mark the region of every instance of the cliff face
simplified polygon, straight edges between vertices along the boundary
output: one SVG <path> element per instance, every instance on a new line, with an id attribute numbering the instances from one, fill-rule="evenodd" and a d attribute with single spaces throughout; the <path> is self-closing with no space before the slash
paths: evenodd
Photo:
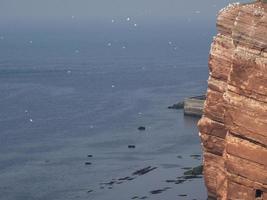
<path id="1" fill-rule="evenodd" d="M 219 34 L 214 38 L 211 48 L 209 63 L 210 73 L 208 84 L 207 99 L 205 103 L 204 114 L 202 118 L 199 122 L 200 135 L 202 142 L 204 154 L 204 173 L 206 185 L 210 196 L 216 199 L 235 199 L 246 200 L 263 199 L 267 200 L 267 3 L 256 2 L 251 4 L 237 4 L 231 5 L 224 9 L 219 13 L 217 25 Z"/>

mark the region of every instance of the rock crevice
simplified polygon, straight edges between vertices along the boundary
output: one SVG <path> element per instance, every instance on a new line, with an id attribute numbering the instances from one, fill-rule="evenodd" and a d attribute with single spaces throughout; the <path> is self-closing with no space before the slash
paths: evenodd
<path id="1" fill-rule="evenodd" d="M 209 62 L 209 67 L 210 71 L 208 83 L 207 97 L 204 108 L 204 114 L 198 125 L 204 153 L 204 177 L 210 198 L 228 200 L 232 199 L 249 200 L 260 199 L 267 200 L 267 4 L 262 2 L 255 2 L 248 4 L 232 4 L 220 11 L 217 22 L 218 34 L 213 40 L 211 47 Z"/>

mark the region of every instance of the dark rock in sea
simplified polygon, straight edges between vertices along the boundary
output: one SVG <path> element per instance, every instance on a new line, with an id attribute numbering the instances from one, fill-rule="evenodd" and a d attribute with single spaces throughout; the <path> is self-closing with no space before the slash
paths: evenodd
<path id="1" fill-rule="evenodd" d="M 166 180 L 166 183 L 168 183 L 181 184 L 188 181 L 193 181 L 191 180 L 196 179 L 203 178 L 202 173 L 203 175 L 203 165 L 199 165 L 201 166 L 193 167 L 195 168 L 185 167 L 181 169 L 188 170 L 184 172 L 183 176 L 177 177 L 176 179 L 172 179 Z"/>
<path id="2" fill-rule="evenodd" d="M 144 196 L 140 198 L 138 199 L 147 199 L 149 197 L 146 196 Z"/>
<path id="3" fill-rule="evenodd" d="M 174 183 L 178 180 L 166 180 L 167 183 Z"/>
<path id="4" fill-rule="evenodd" d="M 202 165 L 195 167 L 185 172 L 184 173 L 185 176 L 198 176 L 203 174 L 203 165 Z"/>
<path id="5" fill-rule="evenodd" d="M 149 192 L 152 194 L 159 194 L 163 192 L 165 190 L 158 189 L 160 190 L 155 190 Z"/>
<path id="6" fill-rule="evenodd" d="M 184 176 L 183 177 L 183 178 L 190 181 L 190 180 L 195 179 L 200 179 L 204 177 L 197 175 L 186 175 Z"/>
<path id="7" fill-rule="evenodd" d="M 203 175 L 203 165 L 200 166 L 198 166 L 193 168 L 185 167 L 181 169 L 188 170 L 184 172 L 183 176 L 177 177 L 176 179 L 172 179 L 166 180 L 166 183 L 168 183 L 181 184 L 188 181 L 192 181 L 194 179 L 199 179 L 203 178 L 202 173 Z"/>
<path id="8" fill-rule="evenodd" d="M 184 107 L 184 102 L 182 101 L 183 102 L 179 102 L 175 104 L 173 104 L 173 105 L 168 107 L 168 109 L 183 109 Z"/>
<path id="9" fill-rule="evenodd" d="M 126 177 L 117 179 L 120 181 L 131 180 L 132 180 L 134 179 L 128 176 Z"/>
<path id="10" fill-rule="evenodd" d="M 111 182 L 101 183 L 99 184 L 101 185 L 110 185 L 111 186 L 117 182 L 114 181 L 109 181 Z"/>
<path id="11" fill-rule="evenodd" d="M 187 197 L 187 194 L 181 194 L 177 196 L 183 197 Z"/>
<path id="12" fill-rule="evenodd" d="M 155 190 L 149 192 L 152 194 L 159 194 L 167 190 L 172 189 L 169 187 L 164 187 L 166 188 Z"/>
<path id="13" fill-rule="evenodd" d="M 175 184 L 181 184 L 185 182 L 187 180 L 183 179 L 179 179 L 181 180 L 177 180 L 176 179 Z"/>
<path id="14" fill-rule="evenodd" d="M 145 131 L 146 129 L 146 127 L 142 126 L 138 127 L 138 130 L 141 131 Z"/>
<path id="15" fill-rule="evenodd" d="M 191 170 L 193 168 L 189 167 L 183 167 L 180 169 L 187 170 Z"/>
<path id="16" fill-rule="evenodd" d="M 136 147 L 135 145 L 128 145 L 128 148 L 132 149 Z"/>
<path id="17" fill-rule="evenodd" d="M 130 199 L 147 199 L 149 197 L 145 196 L 142 197 L 136 196 L 135 196 Z"/>
<path id="18" fill-rule="evenodd" d="M 87 191 L 87 193 L 92 193 L 93 191 L 94 190 L 91 190 Z"/>
<path id="19" fill-rule="evenodd" d="M 184 179 L 180 179 L 176 180 L 166 180 L 167 183 L 170 183 L 179 184 L 183 183 L 187 180 Z"/>
<path id="20" fill-rule="evenodd" d="M 92 163 L 90 162 L 85 162 L 85 165 L 92 165 Z"/>
<path id="21" fill-rule="evenodd" d="M 181 159 L 184 158 L 180 155 L 178 155 L 177 158 Z"/>
<path id="22" fill-rule="evenodd" d="M 131 175 L 140 175 L 138 176 L 143 175 L 152 171 L 158 168 L 156 167 L 152 167 L 150 166 L 136 171 Z"/>
<path id="23" fill-rule="evenodd" d="M 93 157 L 93 155 L 89 155 L 86 157 L 91 158 Z"/>

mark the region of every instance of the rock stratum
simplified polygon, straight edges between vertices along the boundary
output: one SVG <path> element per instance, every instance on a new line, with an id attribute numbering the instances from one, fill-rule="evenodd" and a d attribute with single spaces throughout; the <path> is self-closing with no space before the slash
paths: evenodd
<path id="1" fill-rule="evenodd" d="M 209 197 L 214 199 L 231 200 L 247 200 L 262 199 L 267 200 L 267 4 L 262 2 L 256 2 L 248 4 L 233 4 L 220 11 L 217 22 L 218 34 L 214 39 L 211 48 L 209 62 L 210 73 L 208 83 L 207 97 L 204 108 L 204 113 L 198 125 L 204 153 L 204 175 Z"/>

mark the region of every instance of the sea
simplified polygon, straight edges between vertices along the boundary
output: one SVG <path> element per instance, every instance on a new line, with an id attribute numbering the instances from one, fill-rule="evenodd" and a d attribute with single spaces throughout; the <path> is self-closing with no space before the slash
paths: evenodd
<path id="1" fill-rule="evenodd" d="M 207 194 L 202 176 L 190 179 L 183 179 L 184 173 L 191 168 L 202 164 L 202 151 L 197 126 L 199 118 L 184 116 L 183 110 L 171 110 L 166 108 L 188 97 L 206 94 L 208 74 L 208 56 L 212 37 L 216 34 L 215 19 L 208 19 L 204 17 L 198 17 L 199 11 L 192 11 L 192 16 L 179 19 L 140 20 L 132 18 L 122 17 L 88 21 L 72 17 L 64 22 L 50 22 L 7 24 L 1 28 L 0 36 L 0 200 L 105 200 L 150 199 L 155 200 L 188 199 L 206 200 Z M 216 13 L 219 8 L 211 5 L 212 12 Z M 146 127 L 142 132 L 137 128 L 141 126 Z"/>

